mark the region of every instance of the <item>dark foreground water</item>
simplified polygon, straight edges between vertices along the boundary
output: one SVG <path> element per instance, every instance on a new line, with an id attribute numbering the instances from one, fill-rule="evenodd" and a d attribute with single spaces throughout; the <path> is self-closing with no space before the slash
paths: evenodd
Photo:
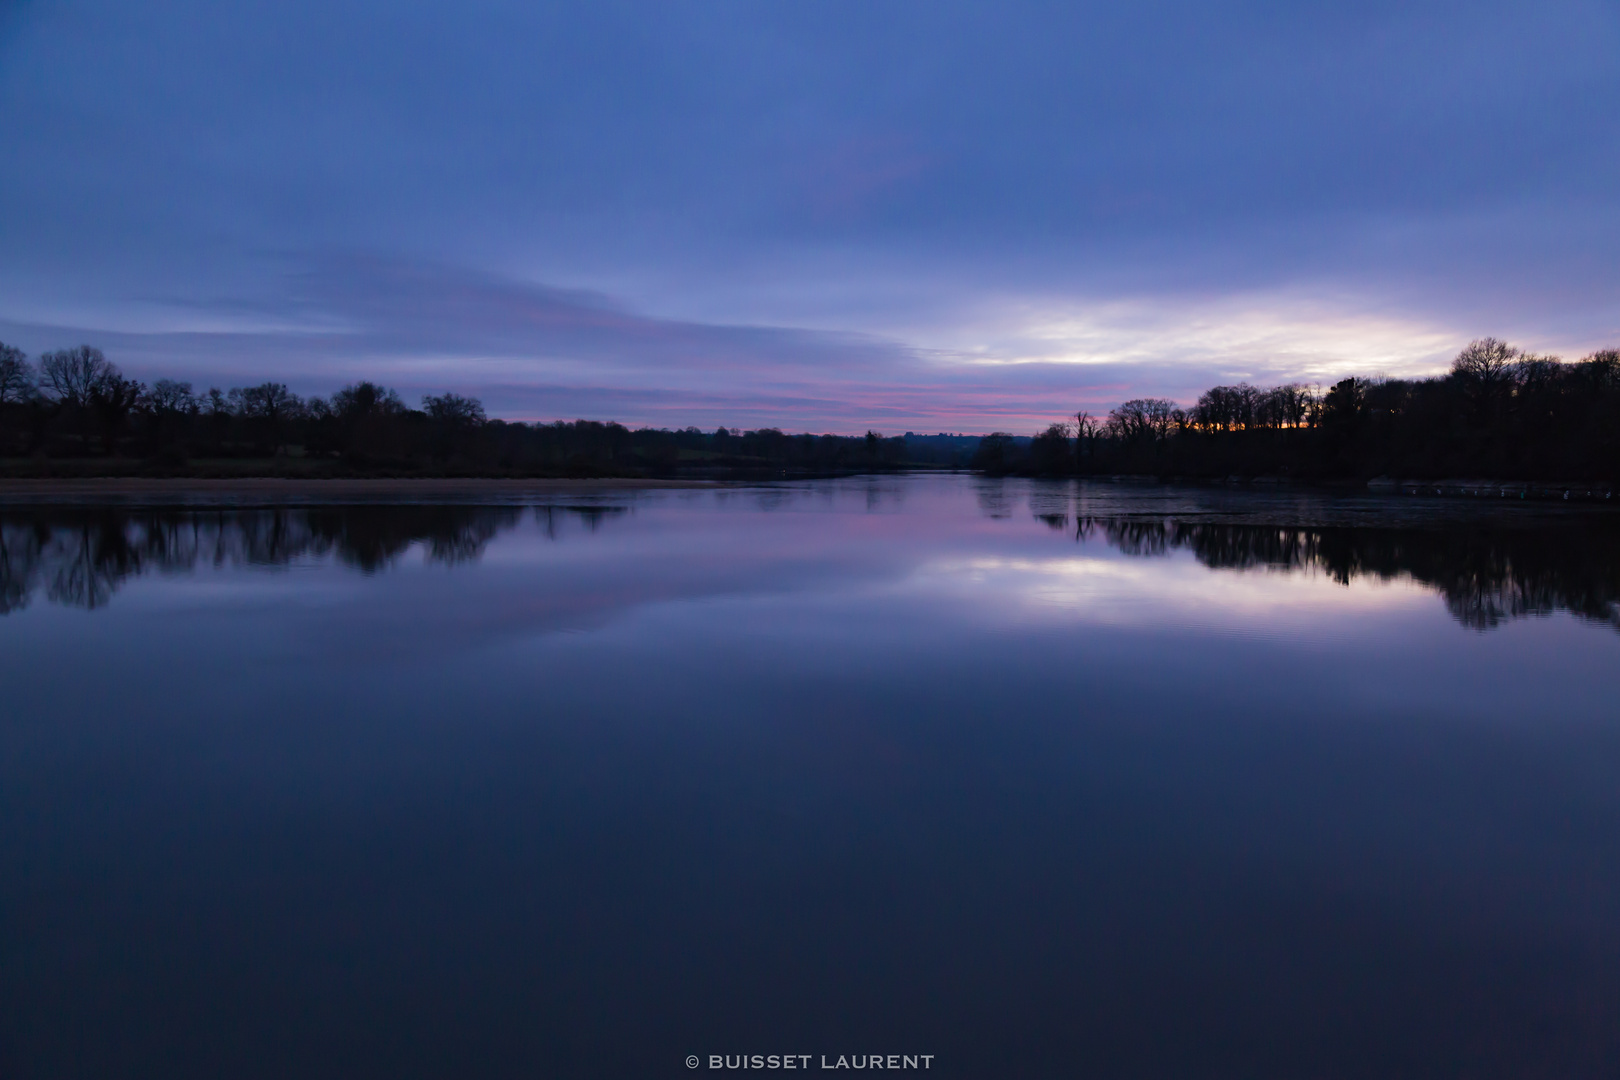
<path id="1" fill-rule="evenodd" d="M 1620 1067 L 1620 526 L 1612 515 L 1464 500 L 1378 499 L 921 478 L 561 499 L 555 506 L 0 510 L 0 1077 L 670 1077 L 716 1074 L 709 1062 L 896 1064 L 961 1077 L 1615 1077 Z"/>

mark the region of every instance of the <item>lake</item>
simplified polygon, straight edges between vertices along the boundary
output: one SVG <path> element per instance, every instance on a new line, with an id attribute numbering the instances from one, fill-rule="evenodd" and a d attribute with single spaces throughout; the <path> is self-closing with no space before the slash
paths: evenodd
<path id="1" fill-rule="evenodd" d="M 0 523 L 0 1076 L 33 1077 L 655 1077 L 860 1063 L 962 1077 L 1614 1077 L 1620 1064 L 1620 515 L 1597 509 L 1495 500 L 1022 481 L 922 475 L 686 490 L 564 492 L 502 505 L 5 505 Z"/>

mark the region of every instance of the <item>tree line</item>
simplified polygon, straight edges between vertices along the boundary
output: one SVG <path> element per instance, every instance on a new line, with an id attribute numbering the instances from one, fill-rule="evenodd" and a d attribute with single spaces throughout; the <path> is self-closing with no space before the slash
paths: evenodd
<path id="1" fill-rule="evenodd" d="M 1445 375 L 1414 379 L 1350 377 L 1322 390 L 1296 383 L 1265 389 L 1243 384 L 1210 388 L 1191 407 L 1161 398 L 1129 399 L 1099 418 L 1079 411 L 1073 421 L 1054 423 L 1024 447 L 1004 432 L 985 437 L 973 464 L 986 472 L 1045 475 L 1128 474 L 1198 477 L 1279 475 L 1319 479 L 1393 477 L 1432 478 L 1469 476 L 1521 480 L 1558 479 L 1612 481 L 1620 478 L 1620 350 L 1602 350 L 1576 362 L 1526 352 L 1494 338 L 1483 338 L 1463 348 Z"/>
<path id="2" fill-rule="evenodd" d="M 633 429 L 613 422 L 575 421 L 528 423 L 489 418 L 479 399 L 450 392 L 425 396 L 412 408 L 392 389 L 363 380 L 325 397 L 299 397 L 283 382 L 198 391 L 188 382 L 160 378 L 149 386 L 128 377 L 98 349 L 88 345 L 44 353 L 32 362 L 20 349 L 0 343 L 0 458 L 10 458 L 12 474 L 142 473 L 327 475 L 331 474 L 572 476 L 747 475 L 826 475 L 916 467 L 966 467 L 978 440 L 951 436 L 791 435 L 776 429 Z"/>
<path id="3" fill-rule="evenodd" d="M 1288 476 L 1307 479 L 1476 477 L 1605 481 L 1620 479 L 1620 350 L 1601 350 L 1575 363 L 1527 352 L 1488 337 L 1465 346 L 1445 375 L 1415 379 L 1347 377 L 1324 391 L 1303 384 L 1214 386 L 1188 407 L 1163 398 L 1128 399 L 1100 418 L 1083 411 L 1029 439 L 998 432 L 985 437 L 786 434 L 780 430 L 638 428 L 587 420 L 529 423 L 489 418 L 478 399 L 449 392 L 425 396 L 412 408 L 392 389 L 362 380 L 325 397 L 302 398 L 280 382 L 198 392 L 190 383 L 160 378 L 149 386 L 127 377 L 97 349 L 88 345 L 45 353 L 32 363 L 19 349 L 0 343 L 0 454 L 6 473 L 19 474 L 141 473 L 328 475 L 810 476 L 928 467 L 971 467 L 988 473 L 1037 475 Z"/>

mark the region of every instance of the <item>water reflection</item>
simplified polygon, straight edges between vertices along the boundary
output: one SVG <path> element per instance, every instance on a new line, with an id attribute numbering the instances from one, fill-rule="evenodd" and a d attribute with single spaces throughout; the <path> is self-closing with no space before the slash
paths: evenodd
<path id="1" fill-rule="evenodd" d="M 129 511 L 110 508 L 44 509 L 0 515 L 0 614 L 20 610 L 41 590 L 53 602 L 90 609 L 103 607 L 126 579 L 145 573 L 183 573 L 205 566 L 284 567 L 296 561 L 330 558 L 368 575 L 390 566 L 417 544 L 428 562 L 452 565 L 476 561 L 493 538 L 521 522 L 525 508 L 445 506 L 440 505 L 223 511 Z M 626 510 L 622 506 L 539 506 L 533 511 L 548 536 L 555 538 L 564 519 L 576 519 L 593 531 L 605 520 Z"/>
<path id="2" fill-rule="evenodd" d="M 1457 622 L 1483 631 L 1519 618 L 1565 612 L 1620 630 L 1620 524 L 1610 517 L 1432 519 L 1424 524 L 1357 511 L 1352 524 L 1325 524 L 1288 506 L 1241 504 L 1246 520 L 1219 520 L 1239 504 L 1214 504 L 1197 495 L 1160 508 L 1153 493 L 1116 492 L 1109 501 L 1073 502 L 1068 492 L 1035 490 L 1027 498 L 1032 519 L 1083 544 L 1102 543 L 1129 557 L 1150 558 L 1186 551 L 1209 569 L 1323 574 L 1347 587 L 1358 580 L 1415 582 L 1437 593 Z M 204 567 L 284 567 L 301 560 L 328 560 L 367 574 L 389 568 L 415 547 L 429 563 L 452 565 L 478 560 L 494 538 L 532 517 L 542 535 L 556 541 L 571 523 L 589 535 L 629 509 L 625 505 L 589 502 L 571 505 L 507 506 L 422 505 L 190 510 L 101 507 L 12 509 L 0 513 L 0 614 L 20 610 L 41 593 L 52 602 L 89 609 L 103 607 L 125 580 L 146 573 L 185 573 Z M 843 490 L 784 487 L 705 493 L 697 501 L 707 507 L 741 504 L 751 511 L 776 515 L 833 509 Z M 853 488 L 869 514 L 897 510 L 942 522 L 962 520 L 952 503 L 906 508 L 904 485 Z M 974 492 L 979 514 L 1003 528 L 1018 529 L 1020 493 L 1003 485 L 980 484 Z M 938 527 L 897 537 L 896 559 L 921 561 L 943 533 Z M 825 524 L 824 551 L 836 560 L 844 527 Z"/>
<path id="3" fill-rule="evenodd" d="M 0 510 L 0 589 L 16 618 L 0 618 L 0 1068 L 3 1077 L 687 1076 L 686 1054 L 917 1048 L 949 1076 L 1617 1076 L 1620 1048 L 1620 725 L 1614 721 L 1616 526 L 1600 513 L 1295 492 L 910 477 L 711 489 L 531 495 L 505 506 Z M 1480 627 L 1547 610 L 1582 613 L 1474 634 L 1443 614 Z"/>
<path id="4" fill-rule="evenodd" d="M 1453 618 L 1474 629 L 1492 629 L 1511 619 L 1564 612 L 1620 630 L 1620 532 L 1606 518 L 1535 529 L 1494 529 L 1483 527 L 1432 529 L 1308 528 L 1124 518 L 1078 517 L 1075 522 L 1075 538 L 1082 542 L 1099 535 L 1111 546 L 1130 556 L 1154 557 L 1185 549 L 1211 569 L 1302 571 L 1322 572 L 1345 586 L 1363 577 L 1383 581 L 1409 579 L 1439 592 Z M 1067 528 L 1066 516 L 1039 512 L 1034 516 L 1053 528 Z"/>

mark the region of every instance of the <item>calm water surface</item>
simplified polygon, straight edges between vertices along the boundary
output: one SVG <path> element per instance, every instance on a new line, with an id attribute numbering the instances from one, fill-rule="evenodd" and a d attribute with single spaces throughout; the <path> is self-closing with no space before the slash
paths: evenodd
<path id="1" fill-rule="evenodd" d="M 933 1074 L 970 1077 L 1614 1077 L 1620 1070 L 1620 528 L 1613 514 L 1463 500 L 1358 498 L 913 477 L 735 489 L 565 496 L 546 506 L 0 507 L 0 1077 L 691 1076 L 717 1055 L 930 1055 Z"/>

